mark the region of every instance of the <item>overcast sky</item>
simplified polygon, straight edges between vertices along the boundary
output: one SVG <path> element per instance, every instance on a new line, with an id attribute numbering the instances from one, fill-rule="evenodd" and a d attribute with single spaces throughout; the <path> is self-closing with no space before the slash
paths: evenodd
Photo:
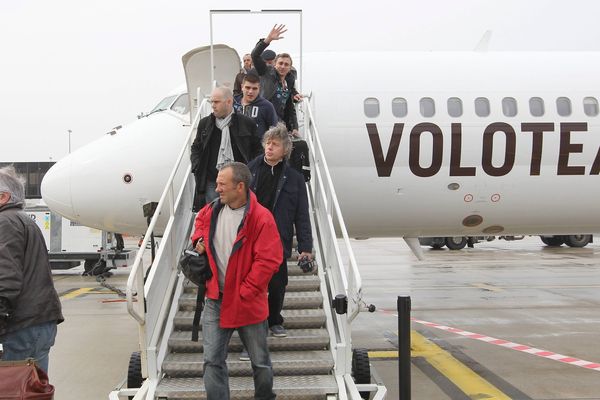
<path id="1" fill-rule="evenodd" d="M 170 91 L 184 81 L 181 56 L 192 48 L 209 44 L 209 9 L 262 9 L 303 8 L 303 52 L 362 49 L 383 50 L 472 50 L 487 29 L 493 31 L 490 49 L 499 51 L 556 50 L 576 51 L 583 50 L 600 51 L 600 2 L 596 0 L 550 1 L 526 0 L 440 0 L 351 2 L 347 1 L 268 1 L 104 0 L 100 1 L 70 0 L 0 0 L 0 89 L 1 126 L 0 161 L 57 160 L 68 152 L 68 129 L 72 130 L 72 149 L 77 148 L 101 136 L 115 126 L 130 122 L 142 111 L 148 111 Z M 299 48 L 298 16 L 218 16 L 214 17 L 215 43 L 231 44 L 241 54 L 249 52 L 259 37 L 264 37 L 275 22 L 287 22 L 291 31 L 286 39 L 273 45 L 275 50 L 297 53 Z M 332 69 L 351 65 L 351 59 L 340 59 L 340 66 L 326 66 Z"/>

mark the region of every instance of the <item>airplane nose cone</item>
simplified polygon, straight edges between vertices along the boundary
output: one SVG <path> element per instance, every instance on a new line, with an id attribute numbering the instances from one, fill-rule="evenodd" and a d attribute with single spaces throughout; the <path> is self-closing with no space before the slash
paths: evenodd
<path id="1" fill-rule="evenodd" d="M 69 219 L 75 219 L 75 213 L 73 207 L 71 193 L 71 157 L 67 156 L 66 158 L 56 163 L 45 175 L 41 184 L 41 193 L 44 201 L 50 209 Z"/>

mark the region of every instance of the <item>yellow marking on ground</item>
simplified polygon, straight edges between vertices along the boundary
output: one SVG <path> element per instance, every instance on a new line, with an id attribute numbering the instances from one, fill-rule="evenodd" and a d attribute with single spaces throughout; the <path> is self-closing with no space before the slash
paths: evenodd
<path id="1" fill-rule="evenodd" d="M 483 289 L 489 291 L 495 292 L 499 292 L 503 291 L 503 289 L 495 286 L 484 283 L 473 283 L 472 286 L 476 288 Z"/>
<path id="2" fill-rule="evenodd" d="M 102 295 L 109 294 L 114 294 L 117 293 L 111 290 L 107 290 L 103 291 L 97 290 L 96 291 L 92 290 L 86 293 L 87 294 L 104 294 Z"/>
<path id="3" fill-rule="evenodd" d="M 71 299 L 90 292 L 95 288 L 81 288 L 76 290 L 75 290 L 66 294 L 60 297 L 63 299 Z"/>
<path id="4" fill-rule="evenodd" d="M 510 400 L 510 398 L 493 385 L 484 379 L 440 347 L 427 339 L 416 331 L 411 331 L 411 353 L 415 356 L 420 356 L 425 358 L 428 362 L 432 366 L 446 377 L 470 398 L 475 399 L 481 399 Z"/>
<path id="5" fill-rule="evenodd" d="M 398 357 L 398 351 L 370 351 L 368 352 L 369 358 L 392 358 L 397 359 Z"/>

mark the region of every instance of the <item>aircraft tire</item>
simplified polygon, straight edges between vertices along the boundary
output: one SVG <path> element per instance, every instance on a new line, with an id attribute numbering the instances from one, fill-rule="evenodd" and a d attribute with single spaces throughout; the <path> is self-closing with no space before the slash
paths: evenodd
<path id="1" fill-rule="evenodd" d="M 434 243 L 436 244 L 431 244 L 430 247 L 435 250 L 439 250 L 443 248 L 444 244 L 438 243 Z"/>
<path id="2" fill-rule="evenodd" d="M 541 241 L 548 246 L 554 247 L 558 247 L 562 245 L 564 241 L 562 236 L 542 237 L 540 236 Z"/>
<path id="3" fill-rule="evenodd" d="M 447 237 L 445 241 L 446 242 L 446 246 L 451 250 L 460 250 L 464 248 L 467 244 L 467 239 L 466 237 Z M 461 239 L 457 241 L 458 238 L 460 238 Z"/>
<path id="4" fill-rule="evenodd" d="M 355 383 L 360 384 L 367 384 L 371 382 L 371 378 L 369 358 L 367 349 L 361 348 L 353 349 L 352 358 L 352 373 Z M 360 392 L 360 397 L 367 400 L 370 396 L 370 392 Z"/>
<path id="5" fill-rule="evenodd" d="M 127 384 L 127 388 L 138 388 L 142 386 L 143 380 L 141 372 L 141 356 L 139 351 L 137 352 L 132 352 L 130 357 L 128 369 Z M 133 396 L 129 396 L 129 400 L 133 399 Z"/>
<path id="6" fill-rule="evenodd" d="M 564 243 L 568 245 L 570 247 L 578 248 L 585 247 L 591 241 L 592 235 L 566 235 L 564 236 L 563 237 Z"/>

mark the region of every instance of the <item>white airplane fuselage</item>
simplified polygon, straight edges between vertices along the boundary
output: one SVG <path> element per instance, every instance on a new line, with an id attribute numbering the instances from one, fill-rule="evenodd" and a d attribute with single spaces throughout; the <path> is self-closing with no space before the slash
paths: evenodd
<path id="1" fill-rule="evenodd" d="M 311 94 L 312 107 L 346 225 L 351 236 L 438 236 L 594 233 L 600 231 L 598 204 L 600 165 L 600 118 L 598 112 L 600 56 L 596 53 L 502 53 L 452 52 L 430 53 L 392 52 L 310 54 L 303 60 L 302 91 Z M 48 173 L 41 187 L 45 202 L 54 210 L 68 218 L 96 228 L 123 233 L 144 233 L 148 224 L 142 214 L 142 203 L 158 200 L 189 130 L 189 117 L 166 110 L 138 120 L 78 150 L 56 164 Z M 479 97 L 489 100 L 489 115 L 478 116 L 474 104 Z M 532 97 L 543 100 L 543 115 L 535 116 L 529 111 Z M 462 112 L 448 113 L 448 101 L 461 104 Z M 369 116 L 365 114 L 365 99 L 373 108 L 378 101 L 378 111 Z M 562 98 L 569 99 L 571 111 L 567 116 Z M 556 106 L 559 97 L 563 108 L 560 116 Z M 534 100 L 532 106 L 540 112 L 540 101 Z M 512 99 L 503 111 L 503 100 L 507 98 Z M 511 116 L 511 106 L 516 104 L 516 115 Z"/>

